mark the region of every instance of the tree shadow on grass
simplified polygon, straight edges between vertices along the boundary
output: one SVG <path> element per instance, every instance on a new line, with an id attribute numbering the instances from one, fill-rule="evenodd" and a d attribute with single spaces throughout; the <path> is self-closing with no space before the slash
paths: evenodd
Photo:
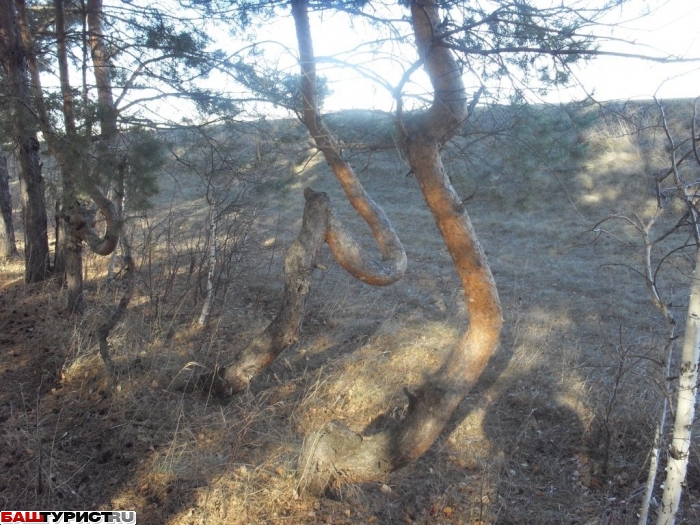
<path id="1" fill-rule="evenodd" d="M 483 420 L 484 435 L 490 444 L 492 457 L 496 458 L 500 473 L 495 486 L 497 497 L 494 512 L 498 517 L 497 523 L 539 523 L 543 524 L 576 523 L 596 508 L 585 484 L 591 482 L 595 465 L 584 442 L 584 426 L 578 413 L 571 407 L 559 401 L 558 388 L 532 382 L 532 371 L 509 380 L 508 385 L 488 407 Z"/>
<path id="2" fill-rule="evenodd" d="M 584 440 L 584 426 L 576 411 L 558 400 L 557 390 L 545 391 L 534 389 L 529 374 L 507 379 L 508 384 L 494 400 L 483 397 L 498 378 L 497 373 L 491 369 L 465 399 L 445 430 L 430 450 L 414 462 L 383 480 L 358 486 L 356 495 L 349 491 L 341 498 L 365 509 L 366 514 L 377 518 L 377 523 L 454 523 L 541 524 L 579 523 L 581 518 L 601 510 L 595 497 L 587 487 L 595 477 L 595 462 L 590 459 Z M 366 433 L 378 432 L 391 424 L 391 415 L 376 419 L 365 429 Z"/>
<path id="3" fill-rule="evenodd" d="M 5 510 L 137 510 L 139 523 L 168 523 L 173 516 L 194 504 L 198 487 L 206 486 L 207 478 L 201 475 L 184 477 L 172 474 L 172 468 L 158 456 L 167 457 L 178 431 L 178 404 L 160 389 L 153 387 L 151 374 L 158 366 L 151 359 L 119 354 L 116 358 L 122 389 L 113 393 L 108 390 L 104 365 L 98 355 L 90 327 L 100 318 L 97 308 L 86 317 L 76 318 L 66 315 L 60 301 L 54 300 L 52 284 L 30 289 L 20 286 L 3 290 L 0 297 L 3 331 L 0 358 L 0 463 L 3 474 L 0 478 L 0 509 Z"/>

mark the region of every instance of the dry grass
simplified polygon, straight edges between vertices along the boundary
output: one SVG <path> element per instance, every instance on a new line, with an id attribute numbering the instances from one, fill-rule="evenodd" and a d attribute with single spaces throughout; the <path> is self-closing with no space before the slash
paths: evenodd
<path id="1" fill-rule="evenodd" d="M 280 296 L 282 255 L 300 227 L 303 186 L 328 191 L 343 216 L 359 231 L 366 232 L 320 161 L 295 145 L 284 174 L 286 193 L 268 193 L 269 204 L 251 229 L 234 283 L 205 330 L 192 324 L 199 313 L 186 254 L 195 253 L 204 214 L 196 183 L 164 177 L 158 207 L 134 229 L 134 251 L 142 255 L 138 296 L 110 341 L 119 372 L 119 390 L 110 396 L 105 391 L 106 378 L 91 334 L 121 292 L 104 285 L 105 260 L 88 258 L 88 314 L 80 319 L 64 317 L 61 290 L 54 285 L 24 287 L 18 260 L 2 266 L 0 353 L 0 504 L 3 509 L 135 508 L 142 524 L 268 523 L 578 524 L 634 523 L 658 398 L 653 381 L 658 371 L 647 361 L 634 363 L 633 354 L 659 355 L 665 328 L 647 298 L 644 283 L 629 270 L 604 264 L 638 260 L 638 241 L 624 228 L 593 244 L 582 234 L 608 213 L 624 211 L 644 214 L 653 200 L 644 173 L 653 164 L 636 150 L 639 140 L 607 121 L 596 119 L 572 138 L 557 130 L 559 146 L 585 138 L 585 153 L 575 163 L 563 157 L 547 163 L 529 155 L 527 172 L 519 173 L 514 156 L 496 159 L 497 144 L 464 149 L 469 134 L 450 147 L 448 169 L 459 192 L 477 194 L 467 205 L 495 273 L 506 320 L 501 346 L 480 383 L 462 403 L 449 428 L 427 454 L 412 465 L 380 481 L 350 488 L 332 498 L 297 497 L 294 474 L 303 437 L 333 418 L 371 434 L 402 416 L 407 402 L 401 388 L 416 386 L 438 365 L 467 325 L 459 284 L 416 183 L 395 151 L 375 152 L 362 178 L 369 192 L 385 209 L 406 246 L 410 267 L 404 280 L 383 290 L 368 287 L 348 277 L 325 252 L 308 305 L 301 340 L 254 381 L 249 391 L 225 404 L 192 392 L 188 384 L 203 364 L 226 361 L 271 319 Z M 681 522 L 696 524 L 700 516 L 698 456 L 695 452 Z M 673 289 L 680 319 L 686 286 L 684 275 L 669 270 L 665 284 Z M 514 148 L 533 133 L 519 129 Z M 356 155 L 358 169 L 364 166 L 367 155 Z"/>

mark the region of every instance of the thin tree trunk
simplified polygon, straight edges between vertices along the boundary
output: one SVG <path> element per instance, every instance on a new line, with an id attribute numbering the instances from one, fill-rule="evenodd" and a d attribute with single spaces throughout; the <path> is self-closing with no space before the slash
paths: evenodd
<path id="1" fill-rule="evenodd" d="M 0 152 L 0 258 L 10 258 L 17 254 L 15 235 L 13 223 L 12 204 L 9 182 L 9 173 L 6 155 Z"/>
<path id="2" fill-rule="evenodd" d="M 87 15 L 89 34 L 89 42 L 98 98 L 98 103 L 102 137 L 108 148 L 115 148 L 114 142 L 118 137 L 117 118 L 118 113 L 114 105 L 112 84 L 111 80 L 109 54 L 104 45 L 103 20 L 103 0 L 87 0 Z"/>
<path id="3" fill-rule="evenodd" d="M 649 510 L 660 463 L 660 455 L 668 408 L 668 400 L 666 395 L 663 395 L 662 406 L 659 410 L 650 459 L 650 464 L 644 494 L 640 508 L 638 525 L 646 525 L 648 522 Z M 665 382 L 666 390 L 669 390 L 669 382 L 667 378 L 670 376 L 670 367 L 672 348 L 672 339 L 667 344 L 666 360 L 665 375 Z"/>
<path id="4" fill-rule="evenodd" d="M 60 198 L 55 203 L 55 231 L 54 254 L 54 259 L 53 270 L 54 278 L 59 279 L 65 284 L 66 270 L 66 244 L 68 237 L 68 229 Z"/>
<path id="5" fill-rule="evenodd" d="M 645 225 L 639 223 L 638 228 L 642 235 L 645 250 L 644 257 L 644 265 L 647 287 L 652 303 L 661 313 L 668 325 L 668 332 L 663 354 L 663 358 L 665 366 L 661 372 L 664 389 L 662 397 L 662 405 L 659 409 L 650 458 L 650 464 L 644 494 L 640 508 L 638 525 L 646 525 L 648 521 L 650 506 L 660 463 L 660 456 L 668 409 L 668 398 L 666 394 L 671 392 L 670 383 L 671 365 L 676 336 L 676 322 L 666 302 L 662 300 L 657 287 L 657 283 L 652 267 L 652 250 L 653 246 L 649 234 L 661 211 L 659 207 L 655 216 Z"/>
<path id="6" fill-rule="evenodd" d="M 700 251 L 696 246 L 695 259 L 695 266 L 691 284 L 684 339 L 680 359 L 679 381 L 673 434 L 669 448 L 669 455 L 666 469 L 667 473 L 662 500 L 657 522 L 658 525 L 671 525 L 675 523 L 687 470 L 692 428 L 694 418 L 698 383 L 698 366 L 700 359 Z"/>
<path id="7" fill-rule="evenodd" d="M 112 281 L 115 276 L 115 267 L 121 241 L 118 241 L 116 246 L 114 250 L 109 257 L 107 268 L 107 280 Z"/>
<path id="8" fill-rule="evenodd" d="M 211 198 L 209 214 L 210 224 L 209 240 L 210 246 L 209 263 L 208 268 L 206 292 L 198 322 L 199 326 L 204 326 L 208 319 L 213 299 L 213 289 L 214 291 L 213 281 L 216 263 L 216 227 L 215 200 L 213 196 Z"/>
<path id="9" fill-rule="evenodd" d="M 322 491 L 330 486 L 348 482 L 362 482 L 379 478 L 403 466 L 422 455 L 433 443 L 445 426 L 460 402 L 478 380 L 499 341 L 502 318 L 496 287 L 485 256 L 461 201 L 452 187 L 441 162 L 440 149 L 467 117 L 466 97 L 459 67 L 449 50 L 434 45 L 433 36 L 440 21 L 437 4 L 434 0 L 420 3 L 413 1 L 411 5 L 413 25 L 418 49 L 434 88 L 434 102 L 430 109 L 414 122 L 410 128 L 402 130 L 410 164 L 454 263 L 464 291 L 469 320 L 469 329 L 440 368 L 414 395 L 406 390 L 409 400 L 408 415 L 395 427 L 372 437 L 359 436 L 335 421 L 322 430 L 306 439 L 299 464 L 300 490 Z M 293 5 L 303 69 L 305 40 L 310 38 L 305 0 L 294 0 Z M 304 78 L 314 78 L 303 71 Z"/>
<path id="10" fill-rule="evenodd" d="M 108 342 L 107 339 L 111 331 L 116 325 L 125 315 L 129 304 L 133 296 L 135 284 L 135 266 L 132 256 L 129 242 L 124 238 L 122 238 L 123 258 L 125 269 L 126 288 L 117 306 L 110 317 L 98 328 L 97 333 L 99 344 L 99 351 L 107 369 L 109 386 L 114 386 L 117 378 L 116 367 L 110 355 Z"/>
<path id="11" fill-rule="evenodd" d="M 67 51 L 64 4 L 64 0 L 54 0 L 54 6 L 57 48 L 57 57 L 65 132 L 64 140 L 58 140 L 54 134 L 44 100 L 36 57 L 31 51 L 27 55 L 28 68 L 32 80 L 35 105 L 40 126 L 52 153 L 60 166 L 62 181 L 62 196 L 61 215 L 65 221 L 66 231 L 64 238 L 65 275 L 68 292 L 68 309 L 73 312 L 82 310 L 84 306 L 82 264 L 82 242 L 86 240 L 92 251 L 100 255 L 108 255 L 115 249 L 122 223 L 113 205 L 94 184 L 88 186 L 88 191 L 92 199 L 98 206 L 107 223 L 105 235 L 101 236 L 95 231 L 92 222 L 84 217 L 84 212 L 78 200 L 77 179 L 86 168 L 75 123 L 72 88 L 70 84 Z M 28 23 L 25 0 L 14 0 L 17 8 L 21 38 L 25 48 L 32 51 L 33 42 Z"/>
<path id="12" fill-rule="evenodd" d="M 39 143 L 36 137 L 36 130 L 32 124 L 34 118 L 28 108 L 32 108 L 30 87 L 28 75 L 28 66 L 32 50 L 24 44 L 20 34 L 20 20 L 11 0 L 3 0 L 0 4 L 0 45 L 2 56 L 2 66 L 8 82 L 12 133 L 17 153 L 22 212 L 25 235 L 25 282 L 30 283 L 43 281 L 49 274 L 49 255 L 44 187 L 39 156 Z"/>
<path id="13" fill-rule="evenodd" d="M 82 240 L 78 234 L 75 227 L 72 226 L 72 222 L 75 215 L 75 210 L 73 213 L 69 212 L 63 217 L 66 224 L 65 232 L 66 236 L 64 240 L 63 247 L 65 259 L 65 281 L 67 292 L 67 307 L 70 313 L 79 313 L 84 311 L 85 305 L 84 298 L 82 264 Z"/>
<path id="14" fill-rule="evenodd" d="M 121 232 L 121 223 L 124 212 L 124 201 L 126 192 L 125 183 L 125 177 L 128 166 L 125 158 L 117 158 L 119 131 L 117 123 L 118 113 L 113 97 L 113 88 L 111 80 L 111 71 L 110 56 L 106 48 L 103 25 L 104 13 L 102 0 L 87 0 L 87 18 L 90 37 L 89 42 L 98 98 L 98 114 L 100 122 L 101 140 L 98 146 L 98 168 L 111 187 L 109 195 L 117 221 L 117 228 L 113 235 L 118 236 Z M 101 209 L 107 203 L 99 204 L 100 196 L 91 195 Z"/>
<path id="15" fill-rule="evenodd" d="M 114 203 L 115 211 L 121 222 L 121 226 L 118 233 L 119 237 L 117 240 L 115 247 L 110 256 L 108 264 L 107 276 L 108 280 L 114 279 L 114 269 L 117 257 L 118 249 L 121 242 L 121 237 L 125 218 L 127 198 L 126 193 L 124 172 L 127 168 L 126 163 L 122 163 L 119 169 L 121 173 L 118 182 L 118 187 L 113 186 L 110 196 L 110 200 Z"/>
<path id="16" fill-rule="evenodd" d="M 78 201 L 76 183 L 76 173 L 82 169 L 81 153 L 77 149 L 77 131 L 74 115 L 74 101 L 69 76 L 65 22 L 64 0 L 54 0 L 57 55 L 64 124 L 66 132 L 66 139 L 57 158 L 61 169 L 62 181 L 62 202 L 68 229 L 65 248 L 66 262 L 65 266 L 68 301 L 68 310 L 72 312 L 81 312 L 84 308 L 82 262 L 82 240 L 76 229 L 85 222 L 83 218 L 79 218 L 81 210 Z"/>
<path id="17" fill-rule="evenodd" d="M 202 376 L 199 380 L 200 387 L 206 391 L 220 397 L 229 396 L 245 389 L 253 377 L 272 362 L 278 355 L 296 341 L 304 313 L 304 306 L 310 287 L 311 274 L 316 265 L 316 258 L 318 251 L 328 236 L 329 220 L 331 213 L 331 203 L 327 195 L 307 188 L 304 193 L 306 201 L 301 231 L 286 253 L 284 266 L 285 284 L 282 304 L 277 315 L 264 331 L 254 338 L 232 365 L 219 368 L 212 374 Z"/>
<path id="18" fill-rule="evenodd" d="M 673 432 L 668 449 L 668 458 L 662 500 L 657 521 L 657 525 L 671 525 L 675 523 L 687 471 L 698 387 L 698 369 L 700 358 L 700 218 L 697 209 L 697 195 L 694 184 L 686 182 L 681 175 L 678 168 L 680 162 L 677 158 L 677 148 L 667 120 L 663 105 L 656 99 L 661 115 L 664 130 L 669 143 L 671 165 L 676 189 L 683 200 L 687 210 L 695 245 L 694 266 L 691 278 L 689 298 L 684 337 L 679 364 L 679 380 Z M 695 134 L 695 127 L 693 118 L 693 141 Z M 699 164 L 700 159 L 696 154 L 695 158 Z"/>

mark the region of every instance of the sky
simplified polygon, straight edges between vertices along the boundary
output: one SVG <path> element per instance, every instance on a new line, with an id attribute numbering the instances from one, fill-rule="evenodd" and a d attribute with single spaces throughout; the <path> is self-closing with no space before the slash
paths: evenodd
<path id="1" fill-rule="evenodd" d="M 659 56 L 673 55 L 698 58 L 698 63 L 662 64 L 636 59 L 597 57 L 575 73 L 581 85 L 569 89 L 553 90 L 545 97 L 533 96 L 533 100 L 557 103 L 585 97 L 586 93 L 593 93 L 598 100 L 627 99 L 648 99 L 656 95 L 660 98 L 700 97 L 700 3 L 696 0 L 632 0 L 624 9 L 613 12 L 605 20 L 607 26 L 599 30 L 601 36 L 625 40 L 635 44 L 624 44 L 618 41 L 607 41 L 601 45 L 602 50 Z M 409 56 L 416 51 L 392 48 L 393 57 L 402 56 L 407 60 L 402 64 L 365 55 L 347 52 L 361 43 L 373 39 L 371 29 L 362 21 L 350 21 L 346 16 L 327 14 L 312 16 L 312 32 L 317 56 L 325 55 L 340 59 L 348 58 L 375 71 L 391 84 L 396 84 L 404 68 L 411 64 Z M 329 111 L 351 108 L 370 108 L 393 110 L 393 102 L 389 92 L 378 84 L 369 81 L 353 70 L 320 64 L 319 69 L 328 79 L 333 93 L 324 106 L 324 110 Z M 277 42 L 268 46 L 268 60 L 291 71 L 296 71 L 295 51 L 296 47 L 293 20 L 289 16 L 279 18 L 268 26 L 262 37 Z M 426 77 L 416 74 L 416 93 Z M 649 16 L 639 15 L 649 10 Z M 540 0 L 545 3 L 558 0 Z"/>
<path id="2" fill-rule="evenodd" d="M 594 89 L 600 100 L 648 98 L 656 95 L 660 98 L 694 98 L 700 96 L 700 60 L 696 63 L 664 64 L 641 60 L 630 60 L 608 57 L 598 57 L 581 70 L 579 78 L 588 89 Z M 636 46 L 624 45 L 604 45 L 606 49 L 659 56 L 670 55 L 700 59 L 700 2 L 696 0 L 670 0 L 663 2 L 647 16 L 634 20 L 634 8 L 610 17 L 612 23 L 620 21 L 620 27 L 613 32 L 612 36 L 638 42 Z M 648 2 L 635 2 L 641 6 Z"/>

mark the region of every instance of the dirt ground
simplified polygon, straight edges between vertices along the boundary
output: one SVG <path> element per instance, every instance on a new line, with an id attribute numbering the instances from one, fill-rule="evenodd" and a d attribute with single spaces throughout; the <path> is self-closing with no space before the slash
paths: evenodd
<path id="1" fill-rule="evenodd" d="M 367 238 L 367 229 L 352 213 L 324 165 L 314 156 L 290 166 L 285 191 L 273 194 L 248 236 L 239 271 L 205 329 L 194 324 L 202 301 L 195 299 L 185 263 L 168 275 L 165 238 L 146 235 L 169 223 L 185 247 L 204 211 L 202 196 L 184 179 L 175 184 L 162 181 L 158 205 L 131 233 L 139 271 L 138 292 L 126 317 L 109 339 L 120 376 L 117 390 L 109 393 L 93 332 L 121 295 L 120 281 L 106 285 L 104 259 L 86 257 L 88 313 L 78 318 L 65 315 L 63 290 L 56 283 L 24 286 L 20 260 L 0 266 L 0 507 L 4 510 L 137 510 L 139 524 L 194 524 L 619 524 L 636 523 L 658 405 L 660 371 L 650 358 L 658 359 L 665 340 L 665 324 L 650 302 L 643 279 L 620 264 L 637 265 L 639 243 L 627 229 L 609 223 L 595 244 L 590 229 L 609 213 L 648 211 L 655 201 L 631 144 L 620 141 L 592 146 L 586 159 L 569 167 L 542 168 L 526 176 L 509 166 L 487 176 L 477 175 L 459 155 L 446 164 L 458 192 L 471 197 L 466 204 L 495 275 L 506 320 L 501 343 L 486 372 L 434 446 L 415 463 L 384 479 L 318 497 L 296 493 L 296 463 L 304 437 L 334 418 L 369 435 L 399 419 L 408 405 L 402 387 L 414 388 L 438 365 L 468 324 L 458 281 L 416 183 L 395 151 L 376 153 L 361 177 L 369 193 L 383 206 L 407 249 L 409 268 L 404 280 L 384 289 L 370 288 L 346 275 L 325 249 L 308 303 L 301 338 L 241 395 L 222 403 L 191 389 L 191 382 L 204 368 L 231 358 L 274 316 L 281 294 L 283 252 L 300 228 L 304 186 L 329 192 L 344 219 Z M 696 439 L 679 523 L 700 524 L 700 440 Z M 686 300 L 682 259 L 664 282 L 680 320 Z M 367 159 L 360 154 L 353 160 L 360 170 Z"/>

